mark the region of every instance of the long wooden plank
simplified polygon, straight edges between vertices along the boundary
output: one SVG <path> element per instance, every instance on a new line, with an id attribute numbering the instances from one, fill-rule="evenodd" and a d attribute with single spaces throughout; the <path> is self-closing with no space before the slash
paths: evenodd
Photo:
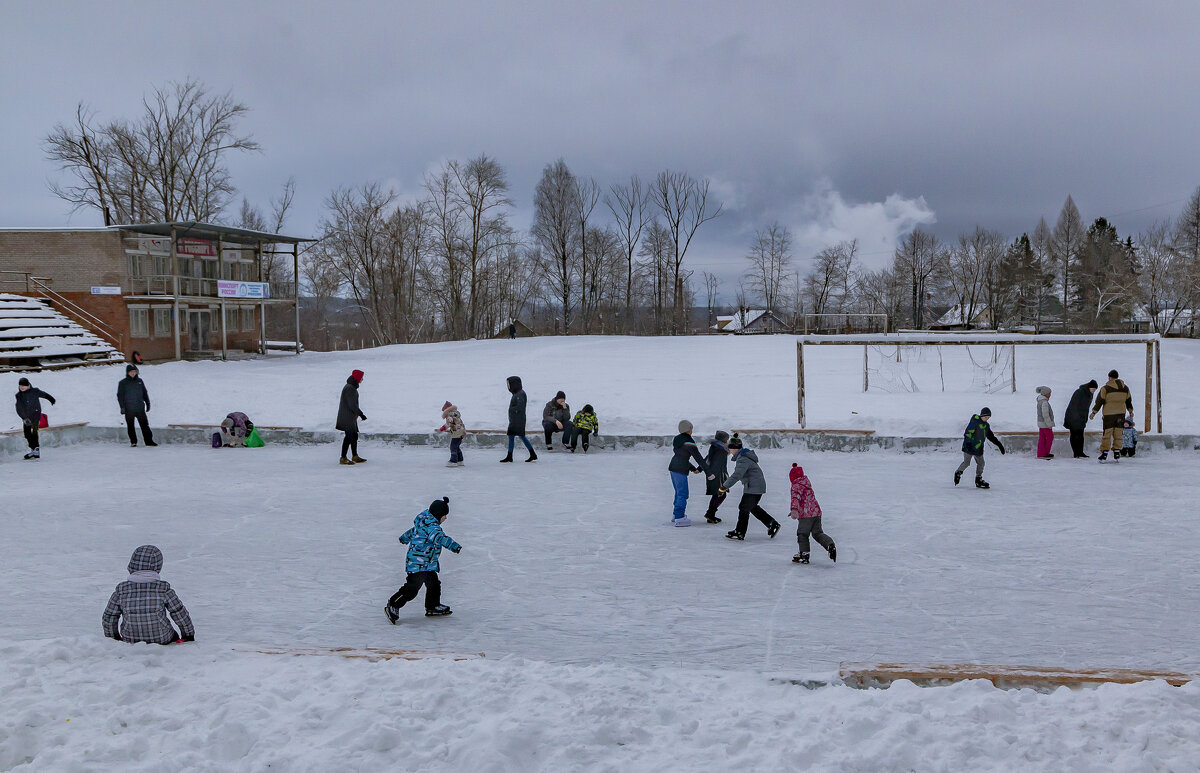
<path id="1" fill-rule="evenodd" d="M 53 425 L 39 429 L 39 433 L 45 433 L 51 431 L 79 428 L 87 426 L 89 422 L 80 422 L 78 423 L 71 423 L 59 425 Z M 23 429 L 0 431 L 0 435 L 18 435 L 23 434 Z"/>
<path id="2" fill-rule="evenodd" d="M 1196 675 L 1171 671 L 1113 668 L 1068 669 L 1036 666 L 966 664 L 931 664 L 847 662 L 840 665 L 839 675 L 844 683 L 853 687 L 876 687 L 887 686 L 898 680 L 908 680 L 923 686 L 927 686 L 979 679 L 991 681 L 995 686 L 1003 688 L 1038 687 L 1044 688 L 1092 686 L 1107 683 L 1127 684 L 1144 681 L 1163 680 L 1174 686 L 1179 686 L 1200 678 Z"/>
<path id="3" fill-rule="evenodd" d="M 168 428 L 175 429 L 189 429 L 220 430 L 220 424 L 213 425 L 207 424 L 167 424 Z M 299 431 L 303 429 L 302 427 L 288 426 L 280 426 L 258 425 L 256 423 L 255 428 L 265 430 Z"/>
<path id="4" fill-rule="evenodd" d="M 739 429 L 733 430 L 739 434 L 777 434 L 800 435 L 826 434 L 867 436 L 873 435 L 877 432 L 872 429 L 850 429 L 792 428 L 788 429 L 774 428 L 760 428 L 758 429 Z"/>
<path id="5" fill-rule="evenodd" d="M 295 656 L 315 656 L 338 657 L 350 659 L 361 659 L 370 662 L 394 660 L 451 659 L 457 661 L 480 659 L 484 657 L 484 653 L 457 653 L 441 651 L 410 650 L 400 649 L 351 648 L 347 647 L 326 648 L 308 647 L 310 648 L 285 648 L 239 649 L 235 651 L 263 654 Z"/>

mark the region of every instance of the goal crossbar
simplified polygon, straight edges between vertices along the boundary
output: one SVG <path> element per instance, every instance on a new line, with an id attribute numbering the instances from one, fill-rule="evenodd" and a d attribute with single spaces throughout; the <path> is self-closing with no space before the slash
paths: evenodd
<path id="1" fill-rule="evenodd" d="M 888 334 L 805 335 L 797 336 L 797 382 L 798 420 L 801 427 L 806 429 L 804 367 L 804 346 L 809 345 L 852 345 L 863 346 L 864 368 L 864 380 L 869 346 L 969 346 L 991 345 L 1012 347 L 1014 390 L 1015 386 L 1015 345 L 1048 345 L 1079 344 L 1102 345 L 1127 344 L 1146 344 L 1144 432 L 1151 432 L 1152 395 L 1154 395 L 1157 432 L 1162 433 L 1161 357 L 1161 334 L 1102 334 L 1098 335 L 973 333 L 905 333 Z"/>

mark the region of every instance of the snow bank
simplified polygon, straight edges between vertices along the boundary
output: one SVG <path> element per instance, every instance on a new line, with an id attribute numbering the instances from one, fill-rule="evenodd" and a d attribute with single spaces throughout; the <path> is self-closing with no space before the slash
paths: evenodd
<path id="1" fill-rule="evenodd" d="M 0 768 L 5 770 L 172 769 L 195 771 L 370 771 L 400 769 L 436 771 L 729 770 L 947 771 L 1192 770 L 1200 756 L 1200 684 L 1175 689 L 1161 682 L 1049 693 L 996 690 L 984 681 L 923 690 L 904 681 L 887 690 L 803 689 L 750 673 L 613 666 L 566 666 L 527 661 L 356 661 L 333 657 L 294 657 L 241 653 L 203 642 L 175 648 L 120 644 L 86 637 L 0 644 Z"/>
<path id="2" fill-rule="evenodd" d="M 237 362 L 178 362 L 141 368 L 155 407 L 149 416 L 156 427 L 172 423 L 215 423 L 232 410 L 244 411 L 260 424 L 332 429 L 340 390 L 352 368 L 367 372 L 361 395 L 366 432 L 427 432 L 441 425 L 440 407 L 446 399 L 459 405 L 469 428 L 502 430 L 506 425 L 505 376 L 522 375 L 528 393 L 530 432 L 540 429 L 540 408 L 561 388 L 575 411 L 590 402 L 597 408 L 602 430 L 616 434 L 673 434 L 679 418 L 689 418 L 703 435 L 718 429 L 797 427 L 795 338 L 791 336 L 712 336 L 708 337 L 556 337 L 396 346 L 349 352 L 316 353 Z M 1017 392 L 981 393 L 960 382 L 964 369 L 945 368 L 952 391 L 925 391 L 914 393 L 862 392 L 862 349 L 858 347 L 806 347 L 806 385 L 810 428 L 871 428 L 882 434 L 957 436 L 972 413 L 988 404 L 998 429 L 1033 430 L 1036 385 L 1053 387 L 1053 406 L 1060 421 L 1072 391 L 1092 377 L 1102 382 L 1111 367 L 1120 370 L 1130 383 L 1139 418 L 1144 405 L 1144 346 L 1044 346 L 1017 348 Z M 114 396 L 123 365 L 34 375 L 34 382 L 61 399 L 49 412 L 56 423 L 83 421 L 109 426 L 121 423 Z M 1190 409 L 1200 372 L 1200 341 L 1171 339 L 1162 343 L 1165 432 L 1200 433 L 1200 413 Z"/>

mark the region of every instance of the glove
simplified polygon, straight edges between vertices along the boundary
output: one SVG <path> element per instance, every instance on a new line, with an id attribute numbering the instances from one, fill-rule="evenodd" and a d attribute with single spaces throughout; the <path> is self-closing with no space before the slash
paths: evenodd
<path id="1" fill-rule="evenodd" d="M 366 421 L 367 419 L 366 415 L 360 414 L 360 418 L 362 421 Z"/>
<path id="2" fill-rule="evenodd" d="M 455 554 L 457 554 L 461 553 L 462 547 L 460 546 L 452 550 Z"/>
<path id="3" fill-rule="evenodd" d="M 718 494 L 721 495 L 727 495 L 727 490 L 723 487 L 718 489 Z"/>
<path id="4" fill-rule="evenodd" d="M 446 426 L 444 425 L 437 430 L 437 432 L 445 432 L 446 430 Z"/>

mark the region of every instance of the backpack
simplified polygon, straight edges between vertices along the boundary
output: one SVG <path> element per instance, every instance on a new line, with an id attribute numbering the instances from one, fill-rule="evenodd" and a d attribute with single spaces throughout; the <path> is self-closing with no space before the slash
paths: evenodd
<path id="1" fill-rule="evenodd" d="M 221 434 L 218 432 L 214 432 L 211 437 L 211 444 L 212 448 L 220 448 L 222 444 Z"/>

